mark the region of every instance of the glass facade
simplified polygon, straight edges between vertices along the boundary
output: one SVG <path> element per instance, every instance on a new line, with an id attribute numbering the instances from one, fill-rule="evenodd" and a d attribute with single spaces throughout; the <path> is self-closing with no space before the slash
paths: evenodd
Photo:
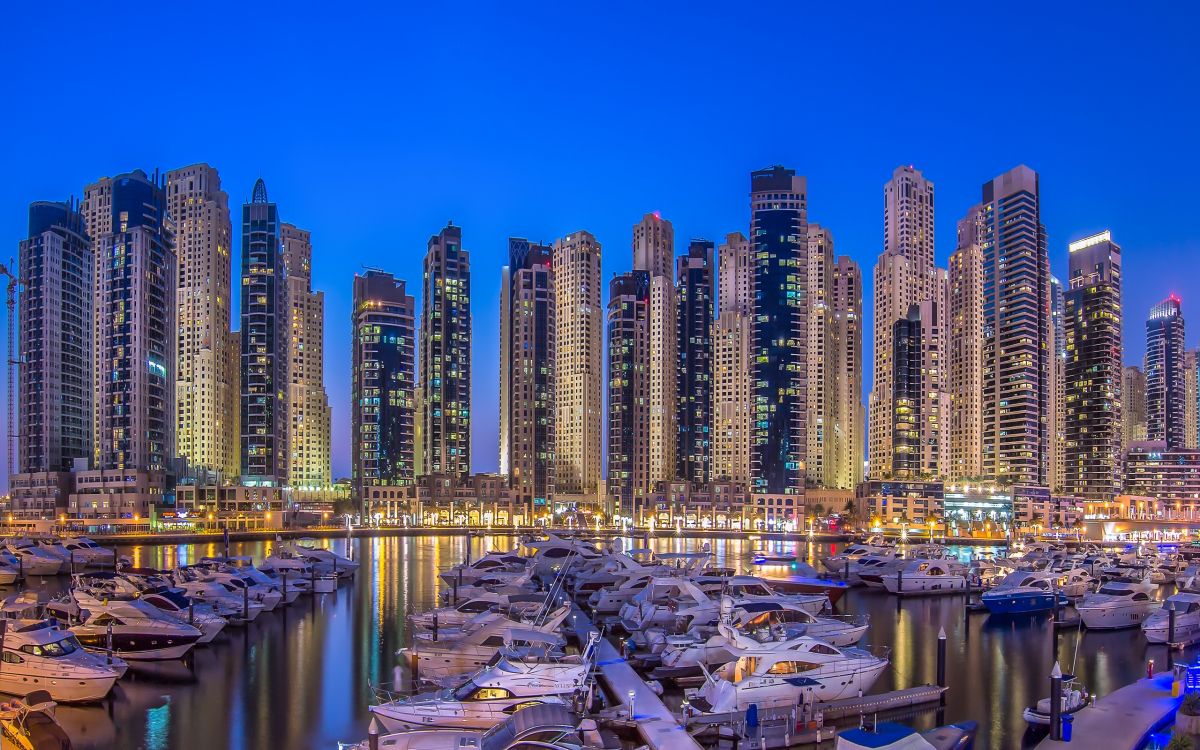
<path id="1" fill-rule="evenodd" d="M 710 481 L 712 464 L 713 323 L 715 283 L 713 262 L 714 242 L 694 239 L 690 244 L 687 254 L 678 259 L 677 287 L 678 375 L 677 398 L 678 402 L 677 477 L 702 485 Z"/>

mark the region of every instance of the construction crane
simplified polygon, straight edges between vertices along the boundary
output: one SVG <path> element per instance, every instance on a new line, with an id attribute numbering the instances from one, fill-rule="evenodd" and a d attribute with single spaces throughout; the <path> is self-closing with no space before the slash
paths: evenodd
<path id="1" fill-rule="evenodd" d="M 7 461 L 5 469 L 5 479 L 11 476 L 14 470 L 16 461 L 16 445 L 19 434 L 15 422 L 15 393 L 17 389 L 17 368 L 20 363 L 16 350 L 16 327 L 15 320 L 18 294 L 23 281 L 10 270 L 14 266 L 13 261 L 10 257 L 8 265 L 0 263 L 0 275 L 8 278 L 6 298 L 7 316 L 7 350 L 6 355 L 7 377 Z"/>

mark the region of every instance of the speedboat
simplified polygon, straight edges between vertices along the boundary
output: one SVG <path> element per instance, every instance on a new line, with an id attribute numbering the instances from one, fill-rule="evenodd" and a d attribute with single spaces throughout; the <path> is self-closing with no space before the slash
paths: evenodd
<path id="1" fill-rule="evenodd" d="M 1056 606 L 1067 606 L 1070 601 L 1056 589 L 1054 574 L 1046 572 L 1034 572 L 1016 571 L 1005 577 L 1001 582 L 981 596 L 982 602 L 992 614 L 1024 614 L 1049 611 Z"/>
<path id="2" fill-rule="evenodd" d="M 924 559 L 914 559 L 907 562 L 894 571 L 882 577 L 882 584 L 889 593 L 904 595 L 949 594 L 964 593 L 968 588 L 968 569 L 959 563 L 943 559 L 932 560 Z"/>
<path id="3" fill-rule="evenodd" d="M 839 732 L 835 750 L 971 750 L 979 725 L 974 721 L 948 725 L 920 733 L 909 727 L 892 722 L 876 723 L 870 728 L 862 727 Z"/>
<path id="4" fill-rule="evenodd" d="M 503 649 L 495 662 L 449 688 L 405 697 L 377 690 L 376 694 L 381 702 L 369 708 L 389 732 L 417 728 L 451 728 L 484 729 L 493 726 L 518 709 L 545 703 L 571 704 L 577 694 L 585 690 L 592 664 L 592 656 L 598 636 L 593 636 L 582 655 L 546 659 L 525 657 L 519 649 Z"/>
<path id="5" fill-rule="evenodd" d="M 744 712 L 752 703 L 761 709 L 840 699 L 868 692 L 889 663 L 888 658 L 857 647 L 835 647 L 823 641 L 806 637 L 731 649 L 734 660 L 707 676 L 704 685 L 688 694 L 691 705 L 703 713 Z M 722 633 L 732 640 L 737 638 L 730 627 L 722 624 Z"/>
<path id="6" fill-rule="evenodd" d="M 471 672 L 489 664 L 499 650 L 506 645 L 539 649 L 544 653 L 556 655 L 562 652 L 565 642 L 556 632 L 569 613 L 570 607 L 565 605 L 545 617 L 540 625 L 533 626 L 512 621 L 498 613 L 490 613 L 493 617 L 476 622 L 470 630 L 437 634 L 418 633 L 411 647 L 399 650 L 401 656 L 416 660 L 416 673 L 424 680 L 439 680 Z"/>
<path id="7" fill-rule="evenodd" d="M 1090 704 L 1092 698 L 1082 686 L 1078 685 L 1072 675 L 1063 675 L 1060 699 L 1061 715 L 1068 716 L 1078 712 Z M 1048 697 L 1039 700 L 1036 704 L 1025 708 L 1023 716 L 1026 722 L 1032 725 L 1047 726 L 1051 723 L 1052 699 Z"/>
<path id="8" fill-rule="evenodd" d="M 1175 631 L 1173 643 L 1187 644 L 1200 639 L 1200 593 L 1184 591 L 1172 595 L 1163 602 L 1161 608 L 1153 611 L 1141 626 L 1149 643 L 1160 644 L 1170 641 L 1170 613 L 1173 608 L 1175 612 Z"/>
<path id="9" fill-rule="evenodd" d="M 527 748 L 531 750 L 578 750 L 585 747 L 605 747 L 593 720 L 580 721 L 567 707 L 557 702 L 533 703 L 514 711 L 486 731 L 466 729 L 407 729 L 379 736 L 377 746 L 384 750 L 507 750 L 511 748 Z M 339 750 L 369 750 L 376 745 L 369 740 L 350 745 L 339 745 Z"/>
<path id="10" fill-rule="evenodd" d="M 11 695 L 26 696 L 35 691 L 44 690 L 56 702 L 91 702 L 101 700 L 106 697 L 119 677 L 118 669 L 105 663 L 105 658 L 86 652 L 73 633 L 59 628 L 53 620 L 15 620 L 9 620 L 3 643 L 3 665 L 0 669 L 0 691 Z"/>
<path id="11" fill-rule="evenodd" d="M 1128 581 L 1116 580 L 1105 583 L 1097 592 L 1086 594 L 1081 601 L 1076 604 L 1076 608 L 1085 626 L 1091 629 L 1113 629 L 1140 626 L 1160 604 L 1152 597 L 1157 587 L 1146 579 L 1139 581 Z"/>
<path id="12" fill-rule="evenodd" d="M 796 553 L 791 553 L 766 550 L 756 550 L 751 553 L 752 561 L 756 564 L 788 564 L 795 563 L 798 559 Z"/>

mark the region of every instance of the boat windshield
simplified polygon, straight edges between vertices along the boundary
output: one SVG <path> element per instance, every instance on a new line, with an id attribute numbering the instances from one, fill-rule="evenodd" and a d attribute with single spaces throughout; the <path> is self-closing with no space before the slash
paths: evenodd
<path id="1" fill-rule="evenodd" d="M 1130 589 L 1122 586 L 1102 586 L 1097 593 L 1116 596 L 1127 596 L 1131 593 Z"/>
<path id="2" fill-rule="evenodd" d="M 453 691 L 453 698 L 458 701 L 463 701 L 468 699 L 478 686 L 471 680 L 468 681 Z"/>
<path id="3" fill-rule="evenodd" d="M 25 653 L 41 657 L 56 658 L 68 655 L 75 652 L 80 648 L 73 635 L 58 641 L 45 644 L 26 644 L 21 646 L 20 650 Z"/>

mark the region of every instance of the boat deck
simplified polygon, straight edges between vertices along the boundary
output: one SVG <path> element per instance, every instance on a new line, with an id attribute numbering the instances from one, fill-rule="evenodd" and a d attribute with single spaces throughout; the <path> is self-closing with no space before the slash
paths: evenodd
<path id="1" fill-rule="evenodd" d="M 658 696 L 634 670 L 618 652 L 614 645 L 606 638 L 601 638 L 597 645 L 597 665 L 600 675 L 610 697 L 627 705 L 630 693 L 634 695 L 633 702 L 634 712 L 633 719 L 642 738 L 652 750 L 702 750 L 700 746 L 666 707 Z M 571 618 L 578 639 L 583 643 L 596 628 L 584 611 L 576 607 Z"/>
<path id="2" fill-rule="evenodd" d="M 1073 748 L 1111 748 L 1115 750 L 1136 750 L 1150 732 L 1178 707 L 1180 699 L 1171 697 L 1172 674 L 1164 672 L 1148 679 L 1144 678 L 1099 699 L 1092 705 L 1077 712 L 1074 717 L 1071 743 L 1046 739 L 1037 745 L 1037 750 L 1069 750 Z"/>

